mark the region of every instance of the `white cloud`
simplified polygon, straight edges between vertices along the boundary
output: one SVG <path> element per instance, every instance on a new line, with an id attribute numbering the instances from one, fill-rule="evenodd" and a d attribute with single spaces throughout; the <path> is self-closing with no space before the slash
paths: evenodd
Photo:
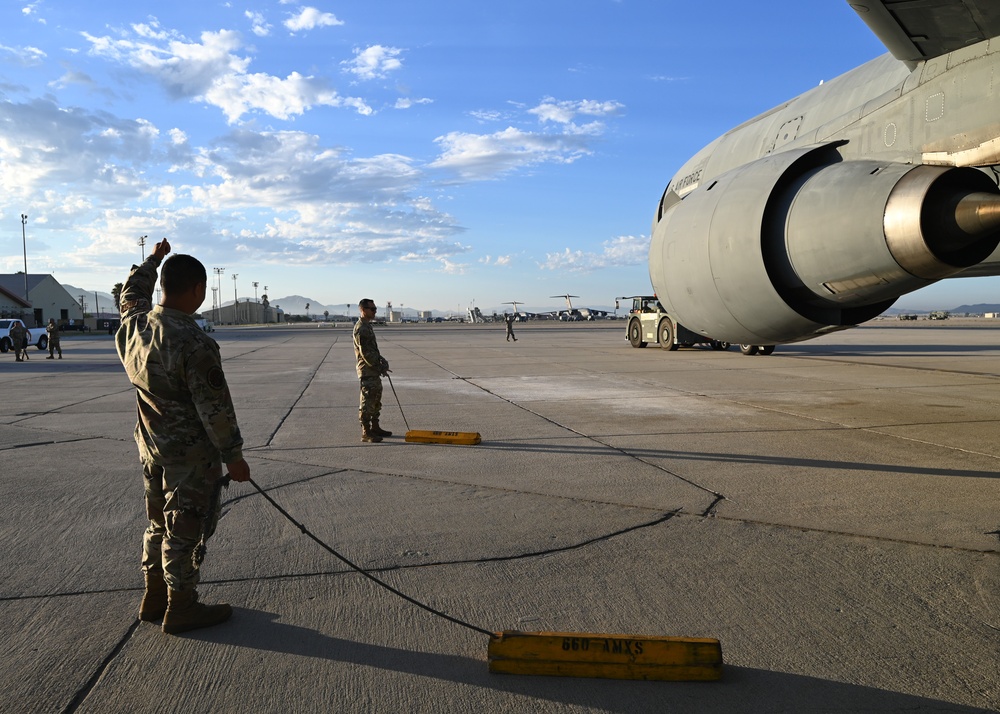
<path id="1" fill-rule="evenodd" d="M 59 256 L 60 265 L 91 265 L 102 256 L 116 253 L 107 237 L 101 235 L 105 214 L 125 206 L 140 206 L 151 193 L 147 169 L 159 160 L 157 131 L 148 122 L 116 118 L 103 111 L 94 112 L 58 105 L 50 99 L 38 99 L 27 103 L 0 102 L 0 124 L 5 128 L 0 137 L 0 184 L 7 204 L 25 206 L 34 224 L 45 226 L 50 235 L 72 235 L 77 242 L 86 237 L 94 224 L 93 242 L 83 256 Z"/>
<path id="2" fill-rule="evenodd" d="M 531 113 L 537 115 L 543 123 L 549 121 L 566 124 L 572 122 L 577 115 L 581 115 L 600 117 L 614 116 L 620 113 L 625 106 L 615 101 L 607 101 L 601 102 L 590 100 L 558 101 L 550 97 L 542 101 L 540 105 L 527 111 Z"/>
<path id="3" fill-rule="evenodd" d="M 649 238 L 642 236 L 620 236 L 603 243 L 603 251 L 599 253 L 579 251 L 572 251 L 568 248 L 560 253 L 547 253 L 545 262 L 538 265 L 542 269 L 584 273 L 603 268 L 639 265 L 643 264 L 648 260 Z"/>
<path id="4" fill-rule="evenodd" d="M 400 260 L 436 262 L 440 270 L 455 271 L 453 256 L 470 250 L 453 239 L 464 230 L 425 198 L 412 193 L 424 177 L 409 158 L 392 154 L 357 159 L 343 157 L 339 151 L 321 146 L 317 136 L 300 132 L 262 132 L 236 131 L 220 148 L 200 150 L 197 160 L 198 185 L 190 187 L 191 202 L 215 213 L 235 216 L 245 211 L 270 215 L 265 224 L 243 230 L 233 240 L 254 259 L 292 263 L 343 263 Z"/>
<path id="5" fill-rule="evenodd" d="M 71 70 L 62 75 L 59 79 L 49 82 L 47 86 L 56 89 L 64 89 L 72 85 L 79 85 L 89 87 L 96 87 L 94 81 L 85 73 Z"/>
<path id="6" fill-rule="evenodd" d="M 398 98 L 394 106 L 395 109 L 410 109 L 413 105 L 428 104 L 433 103 L 433 100 L 428 98 L 413 99 L 407 98 Z"/>
<path id="7" fill-rule="evenodd" d="M 468 113 L 474 118 L 483 123 L 500 121 L 506 118 L 504 114 L 495 110 L 475 110 Z"/>
<path id="8" fill-rule="evenodd" d="M 75 249 L 59 251 L 59 265 L 88 270 L 121 263 L 122 254 L 131 255 L 137 235 L 182 235 L 185 245 L 198 245 L 206 260 L 239 251 L 247 259 L 267 263 L 327 265 L 408 260 L 425 264 L 428 272 L 460 273 L 466 268 L 458 257 L 471 250 L 457 239 L 466 230 L 418 190 L 427 178 L 412 159 L 394 153 L 357 158 L 322 143 L 318 136 L 302 132 L 236 130 L 206 146 L 190 146 L 187 134 L 178 128 L 160 129 L 146 120 L 117 119 L 105 111 L 87 111 L 40 99 L 20 104 L 0 101 L 0 186 L 9 205 L 23 206 L 35 226 L 73 236 Z M 43 254 L 46 248 L 37 242 L 35 250 Z"/>
<path id="9" fill-rule="evenodd" d="M 477 261 L 485 265 L 494 265 L 500 267 L 506 267 L 511 265 L 513 258 L 511 255 L 503 256 L 498 256 L 494 259 L 489 255 L 487 255 Z"/>
<path id="10" fill-rule="evenodd" d="M 41 0 L 37 0 L 22 7 L 21 11 L 24 15 L 29 17 L 34 16 L 40 24 L 47 24 L 45 19 L 38 16 L 37 7 L 41 4 Z"/>
<path id="11" fill-rule="evenodd" d="M 362 115 L 372 114 L 372 109 L 361 98 L 341 96 L 323 81 L 293 72 L 284 79 L 263 73 L 249 73 L 250 58 L 235 54 L 242 47 L 239 35 L 233 31 L 203 32 L 199 42 L 191 42 L 157 30 L 154 24 L 137 31 L 141 40 L 94 37 L 84 32 L 84 36 L 91 44 L 91 53 L 125 64 L 153 77 L 175 98 L 202 101 L 222 109 L 230 123 L 238 122 L 248 112 L 259 111 L 279 119 L 287 119 L 319 105 L 352 108 Z"/>
<path id="12" fill-rule="evenodd" d="M 482 180 L 493 179 L 515 170 L 543 163 L 571 163 L 592 152 L 591 143 L 603 133 L 606 125 L 599 120 L 580 125 L 573 121 L 577 116 L 608 117 L 617 115 L 624 107 L 620 103 L 612 101 L 600 102 L 589 100 L 563 101 L 547 98 L 536 107 L 525 110 L 523 105 L 510 102 L 517 110 L 536 116 L 542 126 L 540 131 L 526 131 L 511 125 L 504 130 L 488 134 L 453 132 L 436 138 L 435 142 L 441 147 L 441 155 L 429 166 L 456 172 L 460 178 L 467 180 Z M 471 115 L 482 121 L 492 121 L 504 116 L 500 112 L 479 110 Z"/>
<path id="13" fill-rule="evenodd" d="M 402 63 L 398 58 L 402 50 L 396 48 L 374 45 L 363 49 L 354 49 L 355 55 L 353 60 L 342 62 L 347 71 L 364 80 L 369 80 L 386 77 L 389 72 L 402 68 Z"/>
<path id="14" fill-rule="evenodd" d="M 461 275 L 465 273 L 467 268 L 467 264 L 457 263 L 445 258 L 439 260 L 442 272 L 452 275 Z"/>
<path id="15" fill-rule="evenodd" d="M 434 140 L 442 149 L 442 154 L 429 166 L 454 171 L 463 179 L 474 180 L 490 179 L 517 169 L 545 162 L 570 163 L 587 154 L 591 153 L 583 137 L 566 134 L 549 134 L 525 132 L 513 127 L 509 127 L 502 131 L 486 135 L 451 132 Z"/>
<path id="16" fill-rule="evenodd" d="M 338 20 L 333 14 L 321 12 L 317 9 L 313 7 L 302 7 L 297 15 L 290 16 L 283 24 L 290 32 L 295 32 L 314 29 L 318 27 L 334 26 L 343 25 L 343 21 Z"/>
<path id="17" fill-rule="evenodd" d="M 13 61 L 22 66 L 36 66 L 42 63 L 48 55 L 42 50 L 33 46 L 15 47 L 0 45 L 0 52 L 12 55 Z"/>
<path id="18" fill-rule="evenodd" d="M 260 37 L 268 36 L 270 33 L 271 25 L 267 23 L 263 14 L 259 12 L 255 12 L 247 10 L 245 13 L 245 17 L 251 21 L 251 29 L 254 34 Z"/>

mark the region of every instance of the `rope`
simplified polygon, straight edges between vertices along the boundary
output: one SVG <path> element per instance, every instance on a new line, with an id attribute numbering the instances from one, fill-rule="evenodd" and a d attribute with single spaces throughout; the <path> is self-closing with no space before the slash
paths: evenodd
<path id="1" fill-rule="evenodd" d="M 410 428 L 404 414 L 397 394 L 391 379 L 387 371 L 385 374 L 390 384 L 393 393 L 405 424 L 408 432 Z"/>
<path id="2" fill-rule="evenodd" d="M 454 617 L 433 608 L 399 591 L 352 562 L 332 548 L 313 534 L 302 524 L 297 521 L 263 490 L 251 477 L 249 483 L 278 511 L 303 533 L 353 570 L 401 598 L 430 613 L 456 624 L 486 635 L 492 638 L 497 634 Z"/>

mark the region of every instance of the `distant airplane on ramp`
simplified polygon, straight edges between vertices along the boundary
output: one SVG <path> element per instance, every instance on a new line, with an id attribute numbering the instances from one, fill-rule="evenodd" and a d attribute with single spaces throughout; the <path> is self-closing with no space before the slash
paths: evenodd
<path id="1" fill-rule="evenodd" d="M 606 317 L 607 311 L 596 310 L 589 308 L 574 308 L 571 301 L 572 298 L 577 298 L 580 296 L 574 295 L 565 294 L 549 296 L 553 298 L 560 297 L 565 299 L 566 303 L 567 309 L 563 311 L 556 311 L 552 314 L 559 319 L 565 321 L 588 320 L 592 320 L 598 317 Z"/>

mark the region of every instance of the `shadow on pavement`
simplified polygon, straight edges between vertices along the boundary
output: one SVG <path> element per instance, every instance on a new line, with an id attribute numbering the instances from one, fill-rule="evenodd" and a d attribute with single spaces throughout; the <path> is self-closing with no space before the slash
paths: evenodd
<path id="1" fill-rule="evenodd" d="M 826 712 L 852 712 L 945 711 L 960 714 L 985 712 L 983 708 L 948 703 L 917 696 L 811 677 L 726 664 L 721 682 L 656 682 L 505 675 L 489 673 L 486 660 L 487 640 L 482 636 L 482 659 L 382 646 L 333 637 L 308 628 L 281 623 L 276 613 L 238 608 L 234 614 L 240 625 L 194 636 L 198 639 L 243 648 L 346 663 L 418 677 L 426 677 L 523 697 L 611 712 L 657 711 L 662 712 L 797 712 L 819 710 Z M 298 703 L 308 708 L 307 693 Z"/>

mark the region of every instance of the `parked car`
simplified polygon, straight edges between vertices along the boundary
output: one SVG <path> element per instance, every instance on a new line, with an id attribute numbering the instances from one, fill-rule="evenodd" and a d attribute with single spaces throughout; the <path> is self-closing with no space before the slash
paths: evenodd
<path id="1" fill-rule="evenodd" d="M 13 345 L 12 341 L 9 335 L 11 329 L 15 323 L 24 324 L 20 319 L 13 318 L 0 320 L 0 352 L 5 353 L 12 349 Z M 32 344 L 36 345 L 38 350 L 45 350 L 48 346 L 48 337 L 45 328 L 34 328 L 30 329 L 25 326 L 28 346 Z"/>

